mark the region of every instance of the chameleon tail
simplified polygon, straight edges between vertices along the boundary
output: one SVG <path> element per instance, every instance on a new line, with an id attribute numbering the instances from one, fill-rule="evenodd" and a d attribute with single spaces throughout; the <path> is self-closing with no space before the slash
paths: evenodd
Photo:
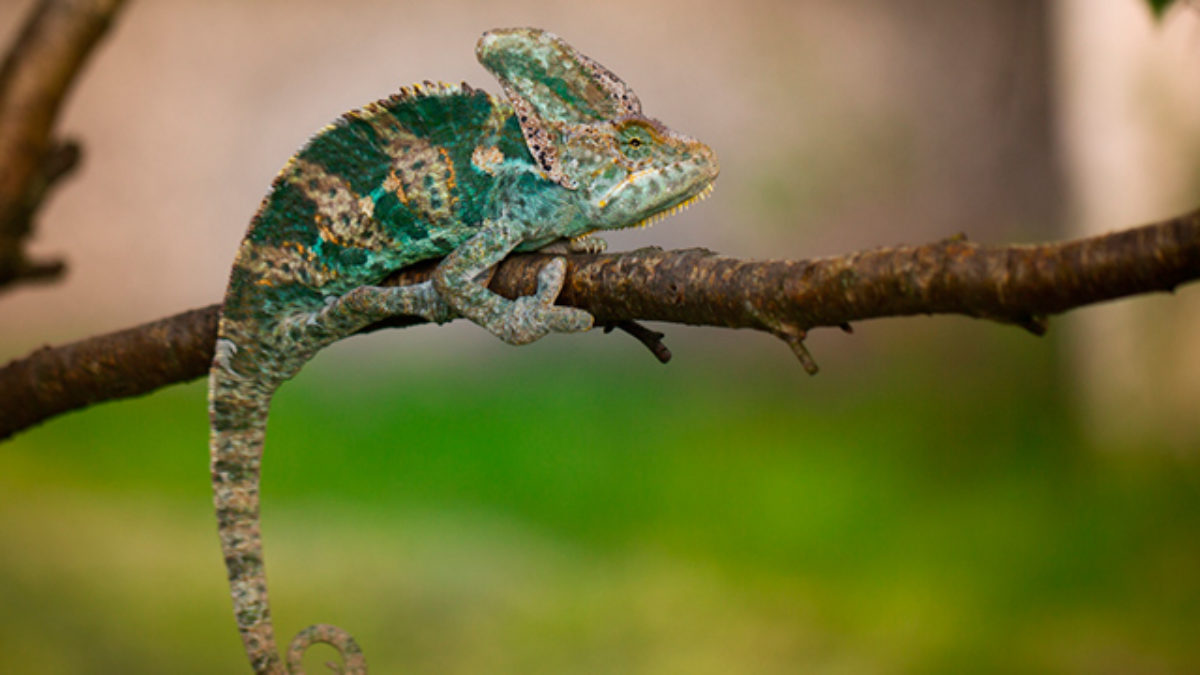
<path id="1" fill-rule="evenodd" d="M 326 624 L 317 624 L 304 629 L 293 638 L 287 654 L 288 671 L 294 675 L 302 675 L 303 671 L 301 660 L 304 653 L 311 644 L 321 642 L 331 645 L 339 652 L 343 662 L 343 669 L 338 669 L 330 663 L 331 668 L 344 675 L 355 675 L 367 673 L 365 658 L 355 639 L 342 629 Z"/>
<path id="2" fill-rule="evenodd" d="M 305 648 L 314 642 L 327 642 L 338 650 L 345 665 L 344 675 L 366 674 L 366 667 L 359 647 L 347 633 L 331 626 L 319 625 L 303 630 L 294 640 L 288 654 L 288 666 L 286 671 L 276 647 L 271 618 L 263 560 L 259 511 L 259 476 L 269 403 L 273 390 L 259 382 L 238 376 L 217 361 L 210 374 L 210 410 L 211 432 L 210 455 L 214 500 L 222 549 L 227 569 L 235 615 L 246 653 L 257 675 L 303 675 L 300 658 Z"/>

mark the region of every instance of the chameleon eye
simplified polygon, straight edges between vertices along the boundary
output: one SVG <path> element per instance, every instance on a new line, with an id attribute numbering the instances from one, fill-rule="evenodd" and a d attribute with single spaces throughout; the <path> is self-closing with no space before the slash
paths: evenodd
<path id="1" fill-rule="evenodd" d="M 634 148 L 640 147 L 642 145 L 642 141 L 639 137 L 635 137 L 629 140 L 629 145 Z"/>

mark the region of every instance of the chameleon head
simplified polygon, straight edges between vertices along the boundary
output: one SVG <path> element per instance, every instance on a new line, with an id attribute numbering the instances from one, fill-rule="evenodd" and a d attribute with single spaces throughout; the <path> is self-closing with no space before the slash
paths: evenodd
<path id="1" fill-rule="evenodd" d="M 709 194 L 720 169 L 715 154 L 705 143 L 670 130 L 655 120 L 638 115 L 563 129 L 560 153 L 563 172 L 576 183 L 579 203 L 593 228 L 610 229 L 649 225 L 660 218 L 672 214 Z"/>
<path id="2" fill-rule="evenodd" d="M 715 154 L 703 143 L 673 131 L 642 114 L 640 100 L 627 84 L 602 65 L 579 52 L 553 34 L 532 28 L 490 30 L 481 37 L 476 50 L 480 62 L 498 78 L 513 108 L 532 158 L 549 179 L 572 191 L 589 229 L 613 229 L 647 224 L 707 195 L 719 170 Z M 572 236 L 587 234 L 582 232 L 562 233 Z"/>

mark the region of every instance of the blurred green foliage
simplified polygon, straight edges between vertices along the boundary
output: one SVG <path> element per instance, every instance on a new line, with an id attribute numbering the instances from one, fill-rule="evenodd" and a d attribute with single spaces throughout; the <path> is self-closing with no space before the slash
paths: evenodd
<path id="1" fill-rule="evenodd" d="M 1174 4 L 1175 0 L 1146 0 L 1155 16 L 1161 17 L 1169 7 Z"/>
<path id="2" fill-rule="evenodd" d="M 264 529 L 278 631 L 288 636 L 311 621 L 336 622 L 360 638 L 376 673 L 1196 672 L 1200 666 L 1194 642 L 1200 611 L 1200 465 L 1150 447 L 1119 453 L 1083 446 L 1064 401 L 1051 345 L 1008 330 L 972 324 L 966 349 L 873 354 L 860 366 L 836 362 L 809 379 L 782 346 L 771 343 L 761 356 L 729 355 L 720 340 L 690 346 L 665 368 L 631 347 L 503 350 L 499 358 L 447 364 L 404 364 L 402 341 L 391 363 L 325 354 L 277 395 L 264 470 Z M 62 417 L 0 446 L 0 652 L 10 673 L 242 673 L 208 499 L 204 386 L 196 383 Z"/>

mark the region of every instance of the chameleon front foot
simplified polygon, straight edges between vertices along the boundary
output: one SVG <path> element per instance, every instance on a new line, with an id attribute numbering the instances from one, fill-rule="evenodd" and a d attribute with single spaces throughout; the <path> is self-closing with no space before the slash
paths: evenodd
<path id="1" fill-rule="evenodd" d="M 553 258 L 538 273 L 538 288 L 534 295 L 519 297 L 506 307 L 506 311 L 487 323 L 488 330 L 507 343 L 515 345 L 528 344 L 552 332 L 572 333 L 589 330 L 593 324 L 593 317 L 586 311 L 574 308 L 554 306 L 554 302 L 561 291 L 565 279 L 566 261 L 562 258 Z"/>

